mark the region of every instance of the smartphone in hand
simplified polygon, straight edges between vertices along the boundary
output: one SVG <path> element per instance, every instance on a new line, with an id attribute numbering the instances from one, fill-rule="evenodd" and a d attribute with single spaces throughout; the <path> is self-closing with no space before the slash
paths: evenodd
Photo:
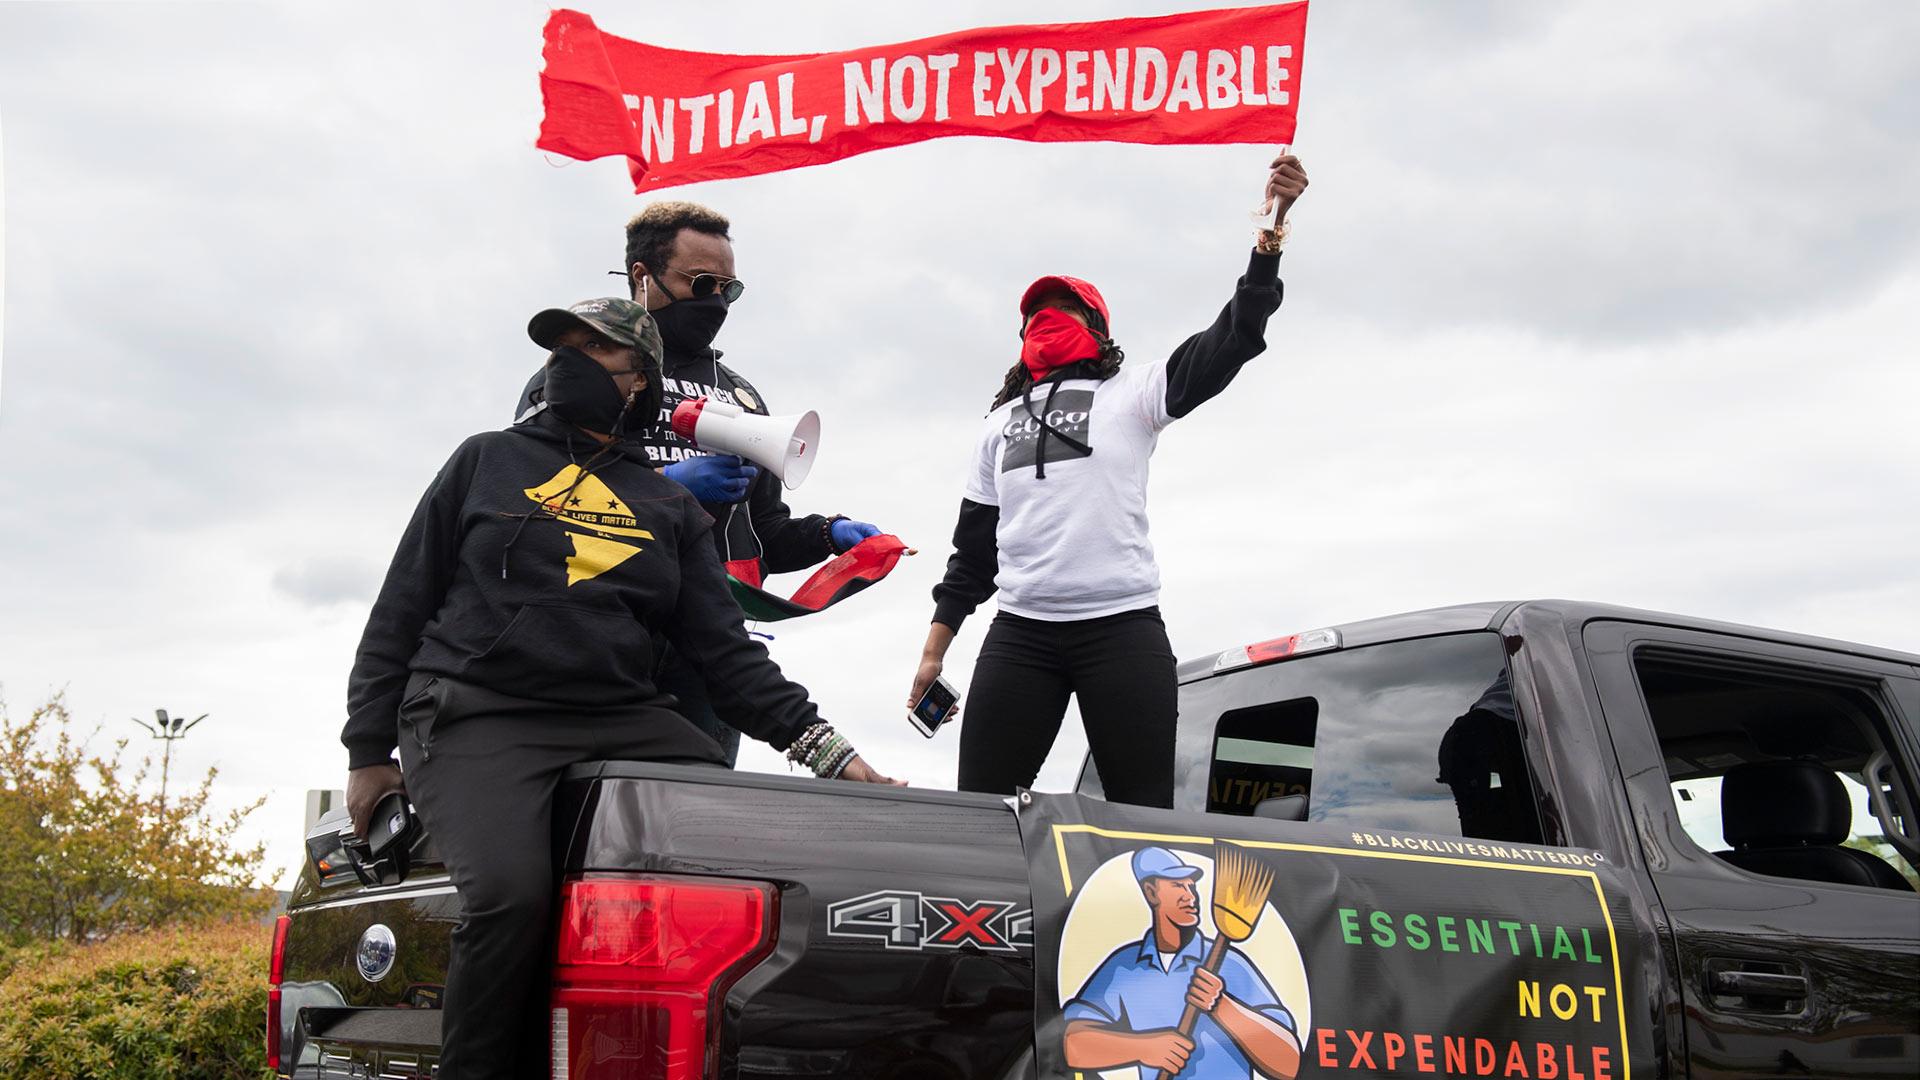
<path id="1" fill-rule="evenodd" d="M 940 727 L 956 713 L 959 695 L 944 677 L 937 677 L 909 712 L 910 723 L 925 737 L 932 738 Z"/>

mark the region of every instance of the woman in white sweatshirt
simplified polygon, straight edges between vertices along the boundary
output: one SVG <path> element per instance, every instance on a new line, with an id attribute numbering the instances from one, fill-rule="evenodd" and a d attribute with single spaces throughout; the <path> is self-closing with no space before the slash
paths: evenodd
<path id="1" fill-rule="evenodd" d="M 1182 343 L 1165 362 L 1129 365 L 1110 335 L 1110 313 L 1096 288 L 1080 279 L 1052 276 L 1033 282 L 1020 301 L 1022 348 L 986 419 L 965 491 L 945 579 L 934 590 L 935 612 L 907 705 L 911 708 L 943 669 L 944 656 L 964 618 L 998 590 L 1000 606 L 976 662 L 962 729 L 958 787 L 1005 794 L 1032 784 L 1057 734 L 1070 695 L 1077 695 L 1092 756 L 1109 800 L 1171 807 L 1177 691 L 1174 659 L 1157 605 L 1159 582 L 1145 515 L 1148 464 L 1160 431 L 1224 389 L 1245 363 L 1265 350 L 1265 323 L 1282 301 L 1278 264 L 1285 227 L 1260 231 L 1247 269 L 1214 324 Z M 1284 154 L 1271 164 L 1265 192 L 1283 215 L 1308 184 L 1298 159 Z"/>

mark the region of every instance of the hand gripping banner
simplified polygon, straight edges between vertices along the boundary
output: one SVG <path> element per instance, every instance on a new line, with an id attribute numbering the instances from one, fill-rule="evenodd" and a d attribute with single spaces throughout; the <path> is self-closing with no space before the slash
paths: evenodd
<path id="1" fill-rule="evenodd" d="M 818 612 L 861 591 L 889 574 L 908 547 L 896 536 L 881 534 L 866 539 L 823 565 L 787 600 L 760 589 L 758 561 L 750 560 L 728 566 L 728 585 L 749 621 L 779 621 Z"/>
<path id="2" fill-rule="evenodd" d="M 541 82 L 545 111 L 537 146 L 581 160 L 621 154 L 629 159 L 637 191 L 816 165 L 883 148 L 954 135 L 994 136 L 1032 141 L 1115 141 L 1157 144 L 1290 143 L 1294 136 L 1308 4 L 1297 3 L 1086 23 L 988 28 L 846 52 L 780 56 L 710 54 L 667 49 L 605 34 L 582 12 L 557 9 L 546 24 Z"/>
<path id="3" fill-rule="evenodd" d="M 1505 1080 L 1629 1080 L 1636 1067 L 1655 1068 L 1646 1001 L 1660 959 L 1655 940 L 1635 922 L 1619 875 L 1600 852 L 1137 808 L 1074 796 L 1023 793 L 1015 800 L 1033 897 L 1036 1060 L 1041 1078 L 1158 1077 L 1204 1080 L 1352 1075 L 1495 1077 Z"/>

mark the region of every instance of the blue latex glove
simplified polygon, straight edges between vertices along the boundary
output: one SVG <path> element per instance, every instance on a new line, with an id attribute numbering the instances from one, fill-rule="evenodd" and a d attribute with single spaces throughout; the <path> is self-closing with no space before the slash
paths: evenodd
<path id="1" fill-rule="evenodd" d="M 843 518 L 832 522 L 830 529 L 831 542 L 836 551 L 843 553 L 849 550 L 865 539 L 882 534 L 882 530 L 871 524 Z"/>
<path id="2" fill-rule="evenodd" d="M 707 504 L 737 503 L 745 498 L 759 470 L 735 455 L 707 455 L 692 458 L 666 466 L 661 471 L 663 475 L 688 489 L 699 502 Z"/>

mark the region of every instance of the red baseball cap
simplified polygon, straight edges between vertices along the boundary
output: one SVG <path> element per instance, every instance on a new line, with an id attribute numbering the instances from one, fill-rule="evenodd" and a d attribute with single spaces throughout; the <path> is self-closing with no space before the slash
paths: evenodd
<path id="1" fill-rule="evenodd" d="M 1110 335 L 1110 313 L 1102 295 L 1091 283 L 1076 278 L 1063 276 L 1044 276 L 1037 280 L 1025 290 L 1020 302 L 1020 313 L 1023 320 L 1029 315 L 1036 300 L 1046 293 L 1057 290 L 1067 291 L 1098 316 L 1100 325 L 1095 328 Z"/>

